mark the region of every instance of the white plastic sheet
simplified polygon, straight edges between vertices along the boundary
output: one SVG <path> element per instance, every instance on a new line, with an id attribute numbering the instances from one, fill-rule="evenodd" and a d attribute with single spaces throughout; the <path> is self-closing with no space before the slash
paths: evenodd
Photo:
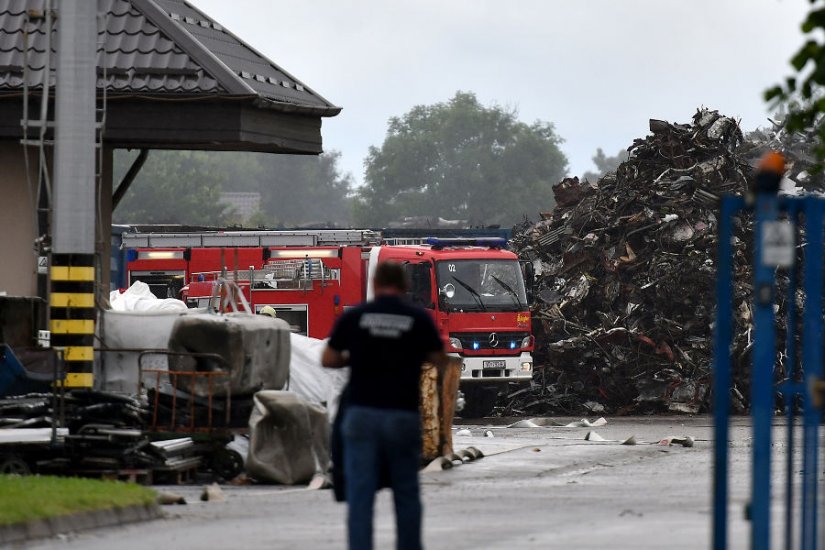
<path id="1" fill-rule="evenodd" d="M 341 394 L 349 379 L 349 368 L 333 369 L 324 368 L 321 363 L 321 356 L 327 341 L 291 333 L 291 350 L 290 375 L 288 389 L 311 403 L 324 404 L 327 408 L 329 419 L 332 420 L 336 414 Z"/>
<path id="2" fill-rule="evenodd" d="M 173 298 L 159 299 L 152 293 L 147 284 L 140 281 L 136 281 L 122 294 L 118 291 L 112 291 L 110 294 L 110 300 L 111 306 L 113 311 L 182 311 L 188 309 L 184 302 Z"/>
<path id="3" fill-rule="evenodd" d="M 180 315 L 188 313 L 170 310 L 126 311 L 103 310 L 97 328 L 101 348 L 113 351 L 104 351 L 99 354 L 100 360 L 95 362 L 95 388 L 101 390 L 132 394 L 138 391 L 139 379 L 139 351 L 118 351 L 122 350 L 141 350 L 166 349 L 173 326 Z M 168 365 L 166 355 L 149 354 L 144 356 L 142 365 L 144 369 L 166 370 Z M 154 385 L 151 377 L 143 381 L 150 386 Z"/>
<path id="4" fill-rule="evenodd" d="M 607 420 L 603 417 L 598 418 L 597 420 L 591 421 L 584 419 L 567 423 L 564 423 L 548 417 L 538 417 L 529 419 L 521 420 L 507 426 L 507 428 L 525 428 L 548 427 L 578 428 L 583 427 L 599 427 L 607 424 Z"/>

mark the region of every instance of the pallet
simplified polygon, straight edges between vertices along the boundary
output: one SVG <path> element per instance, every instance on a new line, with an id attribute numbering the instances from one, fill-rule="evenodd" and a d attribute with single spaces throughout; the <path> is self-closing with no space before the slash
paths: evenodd
<path id="1" fill-rule="evenodd" d="M 195 480 L 195 475 L 197 471 L 198 467 L 189 467 L 191 468 L 179 469 L 160 469 L 156 471 L 165 478 L 171 478 L 173 483 L 177 485 L 192 484 Z"/>
<path id="2" fill-rule="evenodd" d="M 160 475 L 158 476 L 171 477 L 174 481 L 177 485 L 193 483 L 195 476 L 201 462 L 200 457 L 191 457 L 184 459 L 179 459 L 176 464 L 158 467 L 153 470 Z"/>

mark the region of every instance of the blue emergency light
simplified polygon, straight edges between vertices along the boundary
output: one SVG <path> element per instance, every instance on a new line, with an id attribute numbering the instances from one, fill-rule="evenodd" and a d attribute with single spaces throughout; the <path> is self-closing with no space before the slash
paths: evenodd
<path id="1" fill-rule="evenodd" d="M 493 248 L 498 249 L 507 247 L 507 240 L 503 238 L 497 237 L 467 238 L 450 238 L 428 237 L 424 240 L 425 244 L 432 246 L 435 249 L 441 249 L 451 247 L 458 247 L 473 246 Z"/>

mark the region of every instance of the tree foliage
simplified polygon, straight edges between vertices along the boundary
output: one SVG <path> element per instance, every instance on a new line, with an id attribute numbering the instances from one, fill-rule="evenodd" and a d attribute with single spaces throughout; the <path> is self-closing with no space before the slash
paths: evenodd
<path id="1" fill-rule="evenodd" d="M 340 153 L 335 151 L 317 156 L 275 155 L 257 155 L 263 172 L 256 189 L 261 193 L 261 211 L 264 216 L 270 216 L 273 222 L 283 226 L 291 227 L 301 225 L 328 225 L 345 226 L 351 224 L 351 201 L 349 197 L 353 181 L 349 174 L 342 174 L 339 167 Z"/>
<path id="2" fill-rule="evenodd" d="M 408 216 L 422 216 L 466 220 L 473 225 L 512 224 L 535 212 L 553 207 L 552 185 L 566 175 L 567 159 L 558 147 L 562 140 L 556 134 L 552 124 L 539 121 L 529 125 L 518 120 L 516 112 L 498 106 L 484 107 L 472 93 L 459 92 L 447 102 L 416 106 L 401 117 L 390 119 L 387 134 L 381 147 L 371 147 L 365 162 L 365 185 L 358 190 L 355 211 L 356 223 L 367 226 L 381 226 Z"/>
<path id="3" fill-rule="evenodd" d="M 229 213 L 227 206 L 220 202 L 222 178 L 218 159 L 205 152 L 195 151 L 152 151 L 120 204 L 113 213 L 113 222 L 118 223 L 148 224 L 153 223 L 174 223 L 204 225 L 222 225 Z M 121 180 L 136 156 L 132 153 L 120 150 L 115 152 L 114 177 L 115 185 Z"/>
<path id="4" fill-rule="evenodd" d="M 765 98 L 774 109 L 786 108 L 788 113 L 785 119 L 786 128 L 790 131 L 802 131 L 813 130 L 819 140 L 815 152 L 821 161 L 825 158 L 825 95 L 825 41 L 822 37 L 825 30 L 825 0 L 810 0 L 812 7 L 806 19 L 801 26 L 801 30 L 809 37 L 789 62 L 795 71 L 793 75 L 786 78 L 784 83 L 775 86 L 765 91 Z"/>
<path id="5" fill-rule="evenodd" d="M 595 182 L 607 173 L 615 171 L 621 163 L 628 159 L 628 154 L 626 150 L 622 149 L 614 156 L 607 157 L 601 148 L 598 148 L 596 154 L 591 158 L 597 170 L 593 172 L 588 171 L 583 174 L 583 179 L 587 180 L 591 182 Z"/>
<path id="6" fill-rule="evenodd" d="M 341 173 L 338 164 L 341 155 L 336 152 L 315 156 L 282 155 L 259 153 L 183 151 L 152 151 L 132 187 L 114 214 L 114 219 L 121 223 L 176 223 L 202 225 L 244 225 L 250 227 L 291 227 L 310 224 L 347 225 L 350 221 L 351 201 L 350 197 L 351 175 Z M 244 219 L 228 205 L 220 202 L 222 191 L 255 192 L 260 193 L 260 209 L 250 217 Z M 117 150 L 115 157 L 115 181 L 119 181 L 130 165 L 133 155 Z"/>

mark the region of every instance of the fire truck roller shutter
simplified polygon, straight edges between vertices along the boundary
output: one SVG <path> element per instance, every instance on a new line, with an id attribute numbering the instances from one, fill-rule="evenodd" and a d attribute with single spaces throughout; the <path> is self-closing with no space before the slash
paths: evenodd
<path id="1" fill-rule="evenodd" d="M 374 298 L 372 283 L 374 276 L 380 257 L 380 253 L 383 247 L 375 246 L 370 249 L 369 256 L 367 274 L 366 297 L 368 301 Z"/>
<path id="2" fill-rule="evenodd" d="M 172 376 L 172 381 L 181 391 L 192 392 L 205 398 L 210 392 L 210 377 L 212 396 L 223 396 L 230 390 L 232 395 L 248 395 L 261 390 L 278 390 L 284 388 L 289 377 L 290 347 L 290 327 L 285 321 L 264 316 L 235 313 L 219 315 L 205 313 L 182 316 L 174 324 L 169 341 L 169 349 L 176 352 L 214 354 L 221 357 L 221 361 L 209 357 L 173 356 L 169 357 L 169 370 L 175 372 L 209 372 L 222 374 L 195 377 L 184 375 Z"/>

